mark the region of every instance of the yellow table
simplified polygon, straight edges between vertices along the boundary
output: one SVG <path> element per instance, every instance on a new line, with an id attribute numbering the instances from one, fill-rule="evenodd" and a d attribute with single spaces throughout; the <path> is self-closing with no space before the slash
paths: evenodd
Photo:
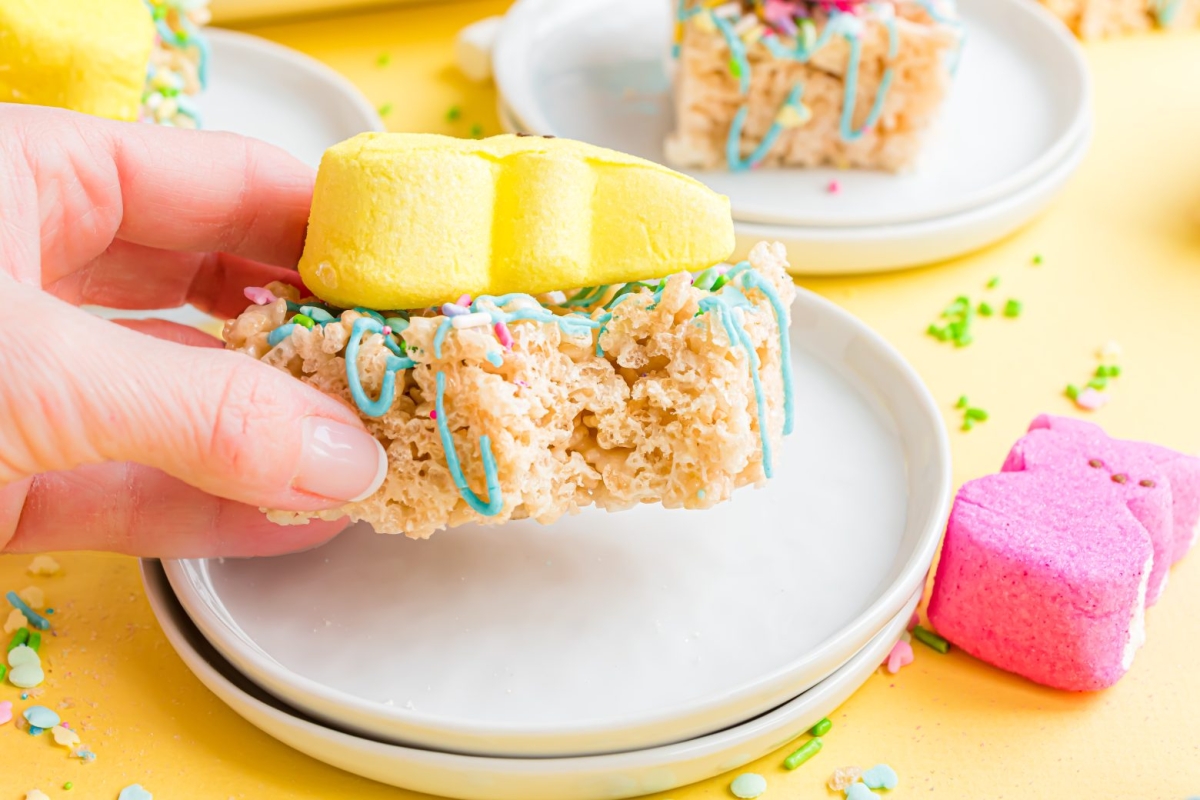
<path id="1" fill-rule="evenodd" d="M 953 263 L 892 275 L 804 282 L 866 320 L 904 351 L 944 404 L 959 481 L 997 469 L 1007 448 L 1037 412 L 1072 413 L 1060 391 L 1095 368 L 1094 350 L 1111 339 L 1125 348 L 1111 405 L 1093 417 L 1115 433 L 1200 451 L 1200 372 L 1196 368 L 1200 335 L 1200 32 L 1149 36 L 1088 46 L 1097 89 L 1097 139 L 1082 169 L 1053 209 L 1031 228 L 984 252 Z M 1183 798 L 1200 793 L 1200 552 L 1176 567 L 1164 599 L 1148 615 L 1148 643 L 1121 684 L 1101 694 L 1071 695 L 1037 687 L 954 652 L 943 657 L 917 644 L 917 662 L 896 676 L 877 675 L 837 713 L 823 752 L 795 773 L 783 772 L 780 752 L 750 767 L 769 778 L 768 798 L 831 798 L 822 785 L 835 766 L 890 763 L 902 776 L 897 798 Z M 108 556 L 64 556 L 62 577 L 32 579 L 22 573 L 29 557 L 0 557 L 0 589 L 42 585 L 55 608 L 56 633 L 44 646 L 49 672 L 43 704 L 72 703 L 64 712 L 99 757 L 83 766 L 49 741 L 0 726 L 0 800 L 19 797 L 35 786 L 58 797 L 115 798 L 120 787 L 139 781 L 163 800 L 178 798 L 405 797 L 405 793 L 347 775 L 287 749 L 234 715 L 195 680 L 166 643 L 145 604 L 133 560 Z M 503 10 L 501 0 L 478 0 L 260 27 L 251 31 L 312 54 L 353 78 L 373 102 L 393 105 L 387 120 L 394 129 L 466 134 L 475 122 L 496 133 L 493 91 L 467 84 L 451 67 L 451 36 L 467 21 Z M 981 320 L 975 345 L 961 351 L 921 334 L 947 301 L 964 292 L 979 299 L 994 274 L 1003 281 L 990 295 L 1024 301 L 1022 318 Z M 993 415 L 970 434 L 958 433 L 954 400 L 963 393 Z M 728 797 L 728 776 L 670 794 L 677 800 Z M 18 700 L 15 688 L 0 686 L 0 700 Z M 457 104 L 463 119 L 452 123 L 444 115 Z"/>

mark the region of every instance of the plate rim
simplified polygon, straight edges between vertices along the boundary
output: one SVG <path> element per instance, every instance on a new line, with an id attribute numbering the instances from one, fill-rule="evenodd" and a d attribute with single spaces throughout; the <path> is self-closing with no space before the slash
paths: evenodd
<path id="1" fill-rule="evenodd" d="M 560 757 L 581 751 L 565 749 L 564 740 L 626 739 L 640 735 L 645 738 L 660 727 L 681 728 L 681 717 L 696 727 L 715 716 L 732 714 L 731 707 L 744 707 L 756 698 L 794 696 L 806 683 L 795 676 L 820 669 L 825 678 L 863 646 L 883 627 L 916 587 L 923 586 L 948 516 L 952 490 L 952 468 L 948 437 L 939 407 L 917 372 L 887 340 L 845 309 L 814 293 L 797 286 L 797 304 L 861 338 L 896 371 L 896 380 L 933 434 L 932 473 L 929 482 L 930 509 L 909 556 L 890 583 L 874 594 L 874 599 L 850 621 L 800 657 L 720 693 L 646 714 L 578 725 L 472 724 L 467 720 L 432 717 L 417 710 L 385 706 L 349 694 L 293 672 L 259 649 L 246 646 L 247 636 L 236 630 L 209 604 L 205 590 L 194 585 L 193 574 L 206 568 L 203 559 L 171 560 L 162 562 L 176 594 L 193 621 L 224 657 L 272 694 L 319 717 L 335 717 L 332 712 L 314 712 L 314 708 L 346 710 L 360 722 L 369 719 L 374 736 L 432 746 L 428 736 L 433 732 L 439 749 L 478 753 L 485 742 L 493 754 L 506 746 L 506 754 L 547 755 L 546 747 L 556 748 Z M 679 738 L 693 738 L 701 733 L 679 733 Z"/>
<path id="2" fill-rule="evenodd" d="M 144 588 L 153 613 L 166 638 L 191 673 L 242 719 L 291 748 L 338 768 L 354 771 L 351 767 L 303 749 L 277 734 L 282 727 L 302 731 L 305 735 L 370 753 L 370 758 L 394 760 L 402 754 L 410 763 L 421 762 L 425 767 L 455 772 L 454 793 L 441 793 L 466 800 L 568 800 L 559 793 L 548 795 L 527 786 L 508 786 L 498 792 L 496 774 L 508 781 L 552 781 L 586 770 L 616 776 L 621 772 L 659 770 L 687 759 L 712 758 L 742 748 L 735 756 L 673 785 L 654 788 L 624 784 L 620 793 L 589 783 L 569 800 L 611 800 L 679 788 L 738 768 L 785 746 L 806 732 L 811 723 L 840 707 L 876 672 L 907 625 L 907 619 L 918 607 L 924 587 L 909 597 L 900 611 L 849 661 L 814 687 L 752 720 L 690 740 L 639 750 L 575 757 L 501 757 L 453 753 L 384 742 L 328 727 L 277 699 L 272 704 L 245 691 L 227 677 L 197 649 L 177 624 L 175 609 L 203 636 L 172 589 L 163 562 L 145 557 L 138 561 Z M 429 792 L 434 787 L 402 785 L 405 775 L 389 768 L 387 778 L 365 775 L 401 788 Z M 458 780 L 459 775 L 474 770 L 493 770 L 493 780 L 486 782 Z M 278 724 L 267 727 L 248 717 L 244 704 Z M 325 756 L 328 749 L 312 745 Z M 230 702 L 227 695 L 237 698 L 240 705 Z M 752 752 L 743 749 L 751 745 L 758 748 Z M 226 661 L 230 670 L 237 671 L 236 666 Z M 831 696 L 818 698 L 821 691 Z"/>
<path id="3" fill-rule="evenodd" d="M 284 62 L 291 68 L 304 73 L 309 77 L 332 87 L 347 99 L 361 116 L 366 131 L 386 132 L 386 126 L 378 112 L 358 87 L 348 78 L 327 64 L 307 54 L 271 40 L 242 31 L 218 27 L 205 27 L 204 32 L 211 44 L 218 43 L 222 46 L 239 48 L 262 57 Z"/>
<path id="4" fill-rule="evenodd" d="M 1094 83 L 1082 46 L 1061 21 L 1038 3 L 1027 0 L 958 0 L 959 4 L 977 2 L 982 6 L 1006 1 L 1015 13 L 1023 14 L 1055 41 L 1074 67 L 1073 77 L 1081 85 L 1074 114 L 1049 147 L 1017 171 L 972 196 L 969 202 L 946 206 L 941 210 L 919 216 L 893 214 L 889 217 L 863 222 L 812 219 L 799 221 L 782 216 L 739 212 L 737 204 L 731 204 L 734 222 L 763 225 L 856 230 L 886 226 L 912 224 L 962 213 L 989 205 L 1022 189 L 1039 179 L 1070 156 L 1072 148 L 1092 127 Z M 531 133 L 559 134 L 545 117 L 533 91 L 529 58 L 537 51 L 532 41 L 543 9 L 556 0 L 517 0 L 505 15 L 493 48 L 493 69 L 499 102 L 507 103 L 515 123 L 528 127 Z M 689 170 L 688 174 L 704 182 L 705 171 Z M 603 0 L 589 0 L 597 4 Z"/>

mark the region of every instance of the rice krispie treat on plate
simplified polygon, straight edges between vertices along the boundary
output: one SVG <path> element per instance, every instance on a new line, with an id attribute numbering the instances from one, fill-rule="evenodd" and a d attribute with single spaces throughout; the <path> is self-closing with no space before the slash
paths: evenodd
<path id="1" fill-rule="evenodd" d="M 354 407 L 388 454 L 389 473 L 373 496 L 321 514 L 269 513 L 281 524 L 345 517 L 370 522 L 378 531 L 423 537 L 450 525 L 528 518 L 547 523 L 591 504 L 611 511 L 657 501 L 671 507 L 705 508 L 729 498 L 734 489 L 771 477 L 780 439 L 793 425 L 788 325 L 794 292 L 781 245 L 758 245 L 748 261 L 731 268 L 717 266 L 734 248 L 728 201 L 690 178 L 627 155 L 564 140 L 504 137 L 478 142 L 423 135 L 363 134 L 328 150 L 320 167 L 300 272 L 316 298 L 279 284 L 246 292 L 255 305 L 225 326 L 226 345 L 278 368 Z"/>
<path id="2" fill-rule="evenodd" d="M 117 120 L 141 120 L 184 127 L 197 127 L 200 121 L 193 100 L 206 84 L 209 48 L 199 29 L 209 20 L 206 0 L 6 0 L 0 4 L 0 102 L 16 102 L 60 107 Z"/>
<path id="3" fill-rule="evenodd" d="M 674 83 L 676 127 L 666 141 L 667 160 L 679 168 L 743 170 L 758 167 L 813 167 L 825 165 L 899 171 L 913 167 L 948 95 L 963 36 L 952 0 L 734 0 L 720 4 L 698 0 L 679 0 L 675 50 L 677 61 Z"/>
<path id="4" fill-rule="evenodd" d="M 1060 18 L 1081 38 L 1088 39 L 1149 29 L 1153 27 L 1174 28 L 1194 27 L 1200 23 L 1200 0 L 1040 0 L 1050 11 Z"/>

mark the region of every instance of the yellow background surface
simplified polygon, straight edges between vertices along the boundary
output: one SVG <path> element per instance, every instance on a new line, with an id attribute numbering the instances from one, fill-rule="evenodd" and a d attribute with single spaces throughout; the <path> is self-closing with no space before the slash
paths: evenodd
<path id="1" fill-rule="evenodd" d="M 1122 344 L 1124 374 L 1112 390 L 1112 403 L 1093 417 L 1114 433 L 1200 452 L 1200 152 L 1200 31 L 1088 45 L 1087 54 L 1096 79 L 1097 139 L 1080 172 L 1048 214 L 1023 232 L 981 253 L 947 264 L 893 275 L 804 281 L 805 285 L 844 306 L 880 331 L 913 362 L 945 409 L 959 482 L 998 468 L 1008 447 L 1037 412 L 1073 413 L 1060 390 L 1095 369 L 1094 350 L 1111 339 Z M 955 651 L 944 657 L 916 644 L 917 661 L 896 676 L 877 674 L 837 712 L 823 752 L 793 774 L 781 770 L 782 752 L 751 766 L 770 780 L 767 798 L 833 798 L 822 786 L 835 766 L 891 763 L 902 777 L 894 798 L 1184 798 L 1200 792 L 1200 553 L 1175 568 L 1163 599 L 1148 615 L 1148 640 L 1127 677 L 1111 690 L 1091 695 L 1061 694 L 1001 673 Z M 99 757 L 83 766 L 49 741 L 0 726 L 0 800 L 38 786 L 52 797 L 115 798 L 120 787 L 139 781 L 159 798 L 392 798 L 412 796 L 335 770 L 290 750 L 235 716 L 192 677 L 161 635 L 141 592 L 134 561 L 109 555 L 64 555 L 62 577 L 32 579 L 23 573 L 29 557 L 0 557 L 0 589 L 44 586 L 57 629 L 43 647 L 49 669 L 43 704 L 73 703 L 64 713 Z M 465 83 L 451 67 L 451 37 L 462 24 L 503 9 L 500 0 L 483 0 L 258 27 L 252 31 L 311 54 L 351 77 L 376 104 L 392 103 L 387 122 L 395 129 L 465 134 L 476 121 L 495 134 L 494 91 Z M 960 293 L 982 300 L 986 280 L 1001 276 L 993 299 L 1019 298 L 1026 309 L 1020 320 L 979 320 L 975 345 L 958 351 L 921 334 L 945 304 Z M 958 431 L 954 400 L 963 393 L 991 413 L 992 419 L 967 435 Z M 729 797 L 728 776 L 665 795 L 681 800 Z M 17 690 L 5 683 L 0 698 L 22 707 Z M 450 124 L 444 112 L 461 105 L 463 119 Z M 375 63 L 383 51 L 392 56 L 386 68 Z"/>

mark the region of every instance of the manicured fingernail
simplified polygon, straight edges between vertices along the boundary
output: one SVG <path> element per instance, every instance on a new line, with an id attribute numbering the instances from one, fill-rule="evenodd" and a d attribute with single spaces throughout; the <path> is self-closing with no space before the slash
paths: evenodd
<path id="1" fill-rule="evenodd" d="M 386 477 L 388 468 L 386 452 L 378 441 L 364 430 L 323 418 L 309 417 L 302 422 L 303 451 L 299 468 L 293 481 L 293 487 L 298 490 L 330 499 L 351 502 L 362 500 L 377 492 Z"/>

